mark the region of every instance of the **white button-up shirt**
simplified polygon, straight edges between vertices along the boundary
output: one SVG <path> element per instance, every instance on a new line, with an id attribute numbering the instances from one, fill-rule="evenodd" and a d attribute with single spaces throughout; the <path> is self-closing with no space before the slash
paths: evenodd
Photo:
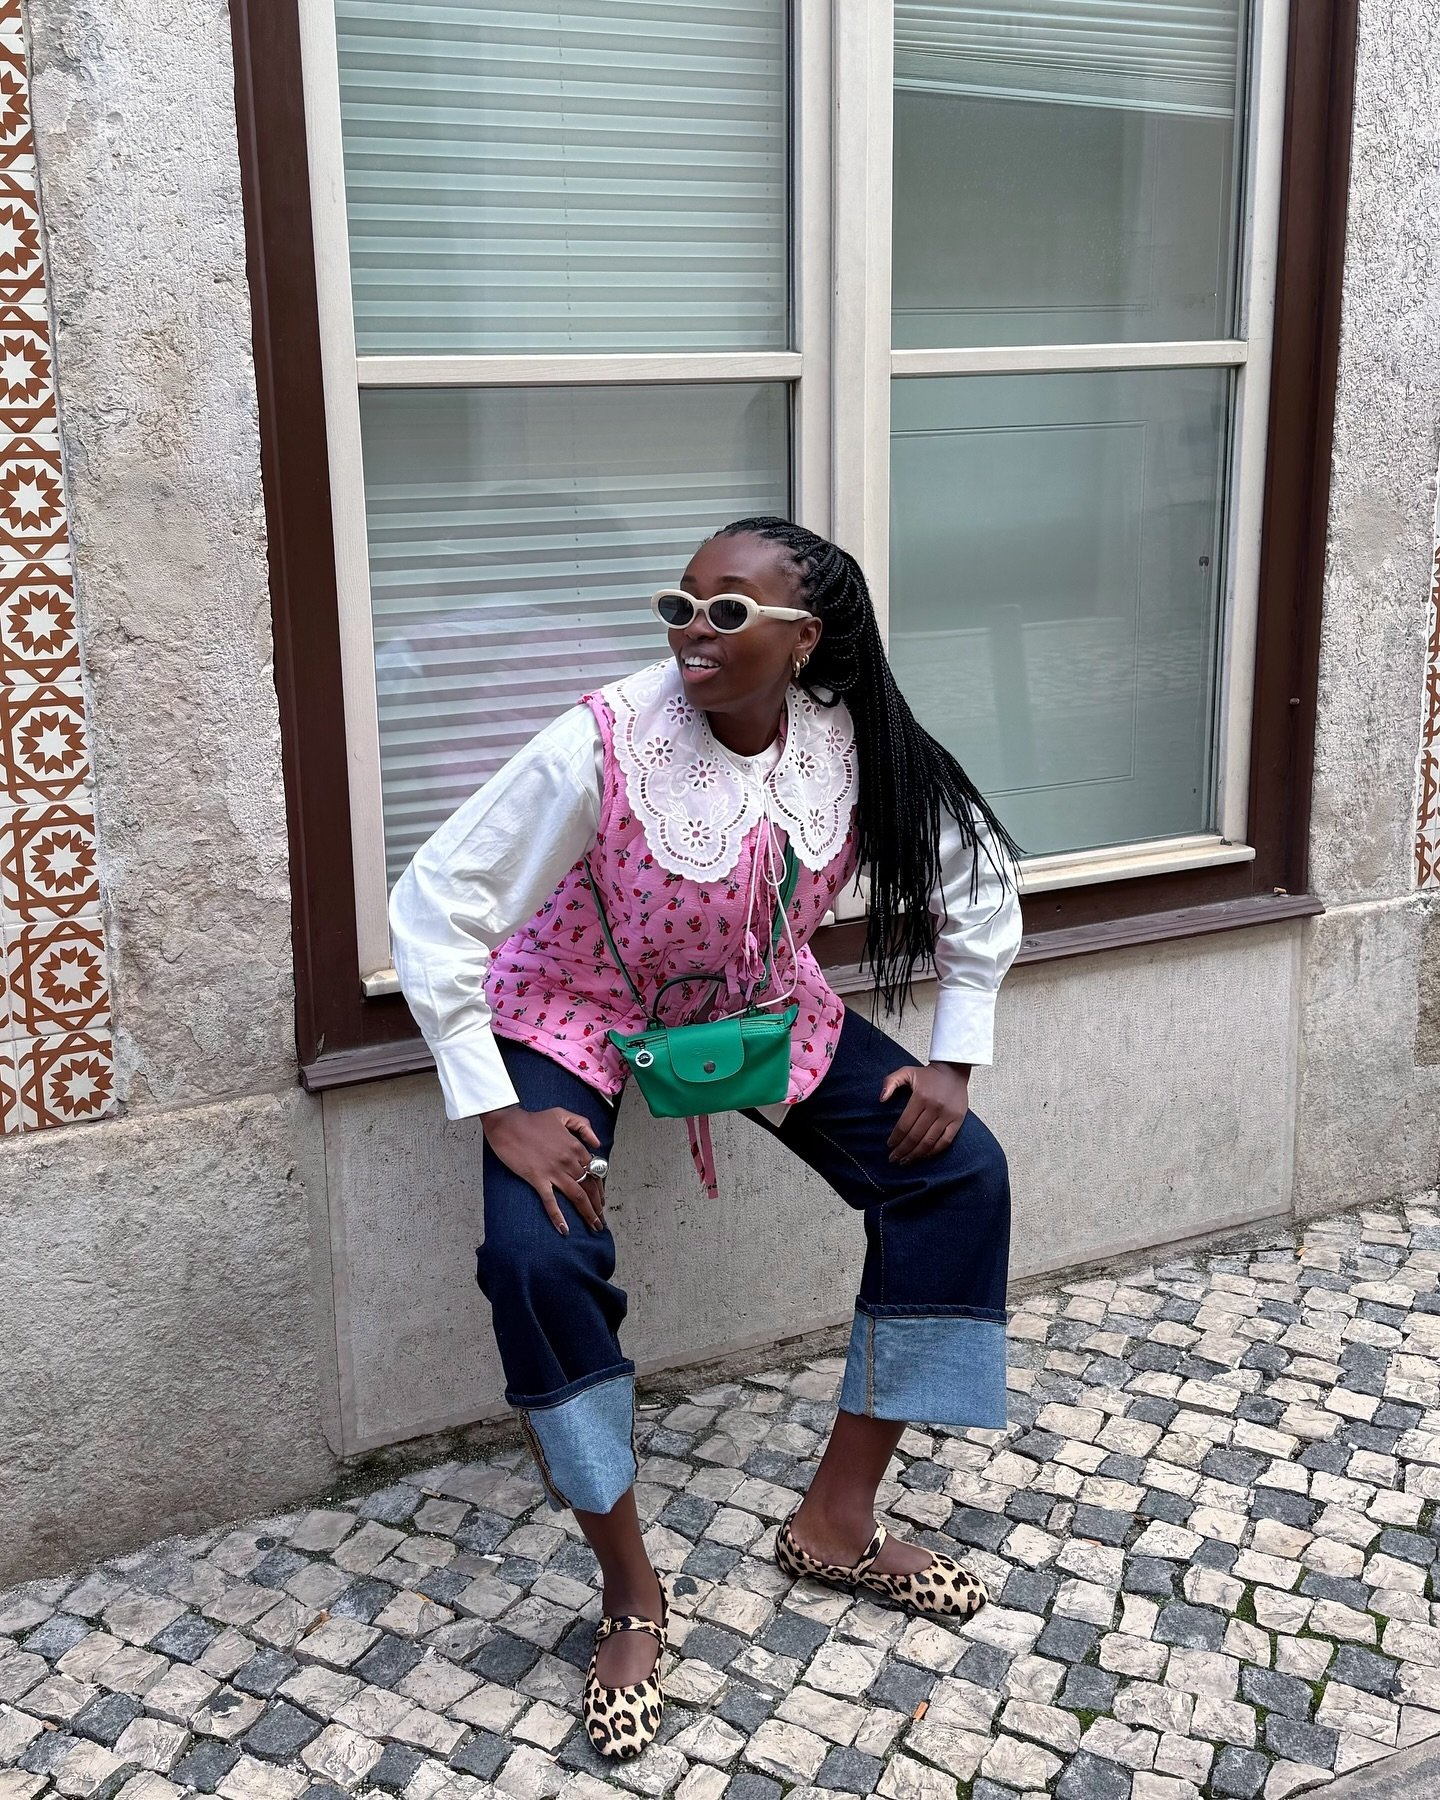
<path id="1" fill-rule="evenodd" d="M 438 1067 L 448 1116 L 457 1119 L 516 1104 L 517 1096 L 497 1049 L 485 987 L 491 952 L 534 916 L 570 869 L 596 842 L 604 779 L 604 745 L 590 710 L 576 706 L 550 725 L 450 817 L 418 852 L 394 889 L 389 909 L 393 954 L 401 987 Z M 977 819 L 980 854 L 975 896 L 970 895 L 974 855 L 954 821 L 947 821 L 939 839 L 941 879 L 930 906 L 937 923 L 935 966 L 939 988 L 930 1045 L 930 1060 L 984 1065 L 992 1060 L 994 1011 L 998 988 L 1020 945 L 1021 921 L 1015 883 L 1001 880 L 1004 853 Z M 736 760 L 753 767 L 757 781 L 779 754 L 774 746 L 760 757 Z"/>

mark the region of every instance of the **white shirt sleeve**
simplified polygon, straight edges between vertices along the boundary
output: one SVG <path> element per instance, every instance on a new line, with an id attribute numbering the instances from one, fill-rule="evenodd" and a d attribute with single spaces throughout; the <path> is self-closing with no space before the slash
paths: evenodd
<path id="1" fill-rule="evenodd" d="M 543 731 L 452 815 L 417 853 L 393 891 L 389 912 L 392 948 L 401 988 L 437 1064 L 448 1116 L 456 1120 L 516 1103 L 517 1097 L 496 1045 L 484 986 L 492 952 L 538 911 L 566 873 L 595 844 L 603 789 L 603 748 L 594 716 L 585 708 L 576 706 Z"/>
<path id="2" fill-rule="evenodd" d="M 941 882 L 930 908 L 937 921 L 936 972 L 939 986 L 930 1047 L 930 1060 L 984 1065 L 992 1062 L 994 1013 L 998 989 L 1019 948 L 1022 930 L 1015 867 L 977 816 L 977 845 L 973 850 L 963 842 L 958 822 L 947 817 L 940 836 Z M 970 893 L 972 865 L 978 860 L 978 880 L 974 900 Z M 1009 886 L 1001 879 L 1001 870 L 1008 871 Z"/>

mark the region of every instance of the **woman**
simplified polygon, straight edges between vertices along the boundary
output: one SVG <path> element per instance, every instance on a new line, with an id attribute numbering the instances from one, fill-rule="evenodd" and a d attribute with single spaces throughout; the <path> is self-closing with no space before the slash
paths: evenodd
<path id="1" fill-rule="evenodd" d="M 538 737 L 425 844 L 395 889 L 391 914 L 396 970 L 438 1066 L 449 1117 L 482 1117 L 485 1231 L 477 1262 L 508 1384 L 552 1503 L 571 1506 L 602 1567 L 604 1612 L 583 1702 L 590 1736 L 603 1755 L 635 1755 L 659 1729 L 666 1601 L 644 1548 L 633 1495 L 633 1369 L 617 1341 L 626 1306 L 604 1213 L 604 1181 L 626 1066 L 605 1033 L 639 1031 L 657 989 L 672 977 L 723 971 L 725 983 L 672 986 L 659 1003 L 667 1023 L 735 1013 L 755 994 L 797 1009 L 786 1102 L 750 1114 L 864 1216 L 867 1249 L 836 1422 L 808 1494 L 775 1539 L 780 1566 L 937 1614 L 966 1616 L 985 1601 L 980 1583 L 952 1560 L 888 1536 L 873 1518 L 877 1487 L 906 1422 L 993 1428 L 1005 1423 L 1003 1331 L 1010 1195 L 1002 1150 L 967 1105 L 970 1066 L 990 1059 L 994 995 L 1020 941 L 1010 839 L 953 758 L 918 726 L 892 680 L 861 568 L 845 551 L 794 524 L 768 517 L 735 522 L 700 547 L 677 589 L 654 597 L 674 658 L 592 695 Z M 830 991 L 805 942 L 859 867 L 870 877 L 867 959 L 887 1009 L 903 1005 L 918 965 L 933 952 L 940 986 L 929 1064 L 923 1067 Z M 781 916 L 783 845 L 799 879 Z"/>

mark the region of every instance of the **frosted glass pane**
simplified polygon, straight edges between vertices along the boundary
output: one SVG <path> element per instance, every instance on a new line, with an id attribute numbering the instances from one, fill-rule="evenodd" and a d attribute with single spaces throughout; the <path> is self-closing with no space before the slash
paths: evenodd
<path id="1" fill-rule="evenodd" d="M 423 839 L 538 730 L 588 691 L 665 655 L 666 638 L 647 608 L 654 588 L 676 582 L 701 539 L 736 516 L 789 510 L 788 392 L 784 384 L 684 384 L 661 387 L 364 391 L 362 418 L 388 873 L 393 883 Z"/>
<path id="2" fill-rule="evenodd" d="M 890 653 L 897 677 L 921 721 L 964 762 L 1028 853 L 1044 854 L 1211 829 L 1224 463 L 1229 427 L 1230 377 L 1223 369 L 1090 374 L 898 379 L 893 385 Z"/>
<path id="3" fill-rule="evenodd" d="M 896 11 L 893 341 L 897 347 L 1195 339 L 1229 335 L 1233 306 L 1238 75 L 1245 39 L 1244 0 L 971 0 L 898 0 Z"/>
<path id="4" fill-rule="evenodd" d="M 784 349 L 788 343 L 787 9 L 784 0 L 514 0 L 336 0 L 343 134 L 357 344 L 361 354 Z"/>

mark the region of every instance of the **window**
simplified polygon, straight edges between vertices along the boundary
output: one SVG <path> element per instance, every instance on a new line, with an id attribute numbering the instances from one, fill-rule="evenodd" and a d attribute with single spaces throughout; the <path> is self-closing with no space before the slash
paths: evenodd
<path id="1" fill-rule="evenodd" d="M 1000 9 L 971 0 L 506 0 L 232 0 L 296 888 L 300 1047 L 312 1086 L 421 1065 L 412 1028 L 387 976 L 386 892 L 418 841 L 566 701 L 661 653 L 643 604 L 705 531 L 744 511 L 786 510 L 853 547 L 868 567 L 896 668 L 921 717 L 968 765 L 1027 847 L 1027 956 L 1304 911 L 1304 825 L 1355 26 L 1344 0 L 1028 0 Z M 853 956 L 857 926 L 836 927 L 820 949 L 834 963 Z"/>
<path id="2" fill-rule="evenodd" d="M 1031 884 L 1245 858 L 1247 749 L 1240 720 L 1249 686 L 1232 678 L 1252 649 L 1278 208 L 1285 8 L 1234 0 L 1036 0 L 999 10 L 976 0 L 895 0 L 891 612 L 891 657 L 920 717 L 965 763 L 1035 861 Z"/>

